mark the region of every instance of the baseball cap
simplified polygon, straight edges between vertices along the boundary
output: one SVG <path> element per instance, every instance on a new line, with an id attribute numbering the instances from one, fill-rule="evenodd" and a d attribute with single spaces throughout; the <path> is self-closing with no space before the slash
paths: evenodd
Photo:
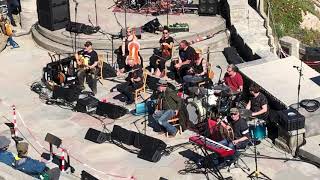
<path id="1" fill-rule="evenodd" d="M 92 42 L 90 41 L 86 41 L 84 45 L 85 47 L 92 46 Z"/>
<path id="2" fill-rule="evenodd" d="M 0 136 L 0 149 L 2 149 L 8 146 L 9 146 L 9 145 L 11 142 L 11 140 L 4 136 Z"/>
<path id="3" fill-rule="evenodd" d="M 230 114 L 240 113 L 238 112 L 240 111 L 236 108 L 231 108 L 230 110 Z"/>

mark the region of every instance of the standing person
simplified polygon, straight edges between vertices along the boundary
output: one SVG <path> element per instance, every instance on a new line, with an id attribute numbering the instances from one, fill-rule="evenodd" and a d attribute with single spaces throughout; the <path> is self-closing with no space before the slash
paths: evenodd
<path id="1" fill-rule="evenodd" d="M 24 142 L 21 142 L 17 144 L 17 148 L 18 156 L 16 157 L 15 166 L 16 169 L 21 171 L 32 176 L 36 178 L 41 179 L 41 176 L 48 174 L 50 180 L 58 180 L 60 176 L 60 170 L 59 168 L 55 168 L 51 169 L 47 168 L 45 163 L 37 160 L 35 160 L 27 156 L 28 152 L 28 143 Z"/>
<path id="2" fill-rule="evenodd" d="M 77 62 L 79 69 L 77 73 L 77 75 L 81 89 L 84 90 L 85 88 L 84 83 L 86 77 L 88 84 L 90 88 L 94 94 L 97 94 L 97 78 L 96 78 L 98 71 L 98 57 L 97 52 L 93 49 L 91 41 L 87 41 L 84 45 L 84 49 L 75 54 L 75 58 Z"/>
<path id="3" fill-rule="evenodd" d="M 250 93 L 252 96 L 246 106 L 246 110 L 247 109 L 252 111 L 252 116 L 258 118 L 258 119 L 262 119 L 267 121 L 269 116 L 269 111 L 268 102 L 266 96 L 260 92 L 260 87 L 256 84 L 251 84 L 251 86 L 249 88 Z"/>
<path id="4" fill-rule="evenodd" d="M 17 44 L 13 39 L 13 32 L 10 21 L 6 18 L 6 16 L 2 14 L 1 16 L 0 14 L 0 25 L 2 33 L 6 35 L 7 37 L 8 35 L 7 43 L 9 43 L 12 47 L 13 48 L 19 48 L 18 42 Z"/>
<path id="5" fill-rule="evenodd" d="M 229 66 L 228 64 L 226 75 L 225 73 L 224 80 L 225 83 L 232 91 L 237 92 L 242 92 L 243 90 L 243 79 L 240 73 L 236 71 L 238 70 L 236 66 L 234 64 L 230 64 Z"/>
<path id="6" fill-rule="evenodd" d="M 181 83 L 182 81 L 183 76 L 185 76 L 190 67 L 190 64 L 194 62 L 196 55 L 195 49 L 189 45 L 189 44 L 186 40 L 182 40 L 179 45 L 179 58 L 178 62 L 174 62 L 173 66 L 174 68 L 174 70 L 173 70 L 178 81 Z"/>
<path id="7" fill-rule="evenodd" d="M 141 88 L 143 85 L 143 71 L 141 65 L 137 64 L 134 64 L 134 62 L 131 58 L 129 61 L 128 59 L 128 66 L 132 67 L 131 68 L 131 70 L 127 78 L 126 77 L 126 82 L 123 83 L 117 86 L 117 90 L 121 93 L 125 95 L 127 98 L 126 104 L 129 105 L 133 103 L 134 103 L 134 94 L 135 90 Z"/>
<path id="8" fill-rule="evenodd" d="M 155 74 L 157 77 L 161 77 L 165 76 L 164 72 L 165 68 L 165 64 L 167 60 L 171 59 L 172 55 L 172 50 L 174 45 L 174 41 L 172 37 L 170 36 L 168 27 L 166 25 L 163 30 L 161 39 L 159 40 L 160 48 L 160 53 L 156 59 L 156 63 L 154 65 L 155 70 Z"/>
<path id="9" fill-rule="evenodd" d="M 14 162 L 14 155 L 10 152 L 7 151 L 11 142 L 11 140 L 4 136 L 0 136 L 0 162 L 5 164 L 9 166 L 12 166 Z"/>
<path id="10" fill-rule="evenodd" d="M 158 124 L 162 127 L 165 128 L 168 133 L 169 133 L 170 137 L 174 137 L 177 133 L 177 129 L 167 121 L 177 115 L 178 115 L 179 109 L 181 106 L 182 101 L 180 97 L 178 97 L 177 93 L 173 90 L 169 88 L 167 82 L 161 79 L 160 78 L 159 83 L 158 90 L 160 94 L 158 100 L 158 109 L 156 109 L 153 115 L 153 117 Z"/>
<path id="11" fill-rule="evenodd" d="M 7 0 L 8 12 L 8 16 L 12 25 L 15 26 L 16 26 L 18 22 L 16 22 L 13 16 L 14 15 L 18 15 L 21 11 L 21 5 L 20 0 Z"/>

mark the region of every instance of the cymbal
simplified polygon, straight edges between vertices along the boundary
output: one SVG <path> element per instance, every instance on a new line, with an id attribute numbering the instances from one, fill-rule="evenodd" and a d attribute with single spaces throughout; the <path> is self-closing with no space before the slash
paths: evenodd
<path id="1" fill-rule="evenodd" d="M 228 86 L 222 85 L 215 85 L 213 88 L 214 90 L 218 90 L 227 91 L 230 89 Z"/>
<path id="2" fill-rule="evenodd" d="M 251 118 L 252 116 L 252 111 L 247 109 L 239 109 L 240 116 L 247 118 Z"/>

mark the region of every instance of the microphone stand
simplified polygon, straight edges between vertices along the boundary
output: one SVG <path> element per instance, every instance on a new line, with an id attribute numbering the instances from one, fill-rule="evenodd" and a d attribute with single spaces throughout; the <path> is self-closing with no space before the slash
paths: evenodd
<path id="1" fill-rule="evenodd" d="M 301 63 L 300 62 L 300 67 L 296 66 L 293 66 L 293 68 L 296 68 L 299 74 L 298 86 L 297 91 L 297 109 L 296 109 L 299 113 L 300 105 L 300 97 L 301 83 L 301 79 L 303 75 L 302 72 L 302 61 L 300 61 Z M 298 126 L 298 120 L 296 123 L 296 148 L 294 156 L 295 158 L 297 157 L 299 152 L 297 151 L 299 151 L 298 140 L 298 131 L 299 133 Z"/>
<path id="2" fill-rule="evenodd" d="M 79 2 L 75 0 L 72 1 L 75 3 L 75 24 L 77 24 L 77 14 Z M 77 35 L 78 35 L 75 31 L 74 38 L 74 44 L 75 42 L 74 47 L 74 53 L 76 53 L 77 49 Z"/>
<path id="3" fill-rule="evenodd" d="M 97 5 L 96 0 L 94 0 L 95 2 L 95 12 L 96 24 L 96 28 L 98 25 L 98 18 L 97 9 Z"/>

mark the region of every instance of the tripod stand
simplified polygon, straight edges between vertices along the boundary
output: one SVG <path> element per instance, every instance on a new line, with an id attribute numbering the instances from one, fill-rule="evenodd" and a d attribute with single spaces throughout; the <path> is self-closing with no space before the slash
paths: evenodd
<path id="1" fill-rule="evenodd" d="M 255 137 L 254 132 L 255 131 L 250 132 L 252 133 L 252 137 L 254 138 L 254 153 L 255 157 L 254 155 L 255 161 L 255 170 L 247 176 L 249 177 L 247 178 L 255 179 L 253 178 L 258 179 L 264 179 L 271 180 L 271 178 L 270 178 L 262 172 L 261 173 L 258 169 L 257 154 L 257 149 L 256 145 L 257 143 L 255 142 L 259 140 Z M 257 119 L 254 119 L 254 123 L 256 126 L 257 120 Z"/>

